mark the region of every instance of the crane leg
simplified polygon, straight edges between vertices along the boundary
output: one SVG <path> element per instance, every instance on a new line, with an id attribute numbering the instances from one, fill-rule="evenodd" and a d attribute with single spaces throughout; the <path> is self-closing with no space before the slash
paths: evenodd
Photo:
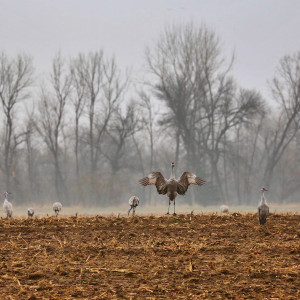
<path id="1" fill-rule="evenodd" d="M 128 217 L 132 208 L 131 206 L 128 211 Z"/>
<path id="2" fill-rule="evenodd" d="M 173 215 L 175 216 L 176 215 L 175 210 L 175 198 L 174 200 L 174 204 L 173 202 L 174 207 L 174 211 Z"/>
<path id="3" fill-rule="evenodd" d="M 170 198 L 169 200 L 168 213 L 167 211 L 166 215 L 169 215 L 170 202 Z"/>

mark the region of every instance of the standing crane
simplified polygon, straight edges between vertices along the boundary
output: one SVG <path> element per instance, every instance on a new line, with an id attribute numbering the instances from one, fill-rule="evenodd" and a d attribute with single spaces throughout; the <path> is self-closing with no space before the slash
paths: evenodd
<path id="1" fill-rule="evenodd" d="M 27 213 L 28 213 L 28 217 L 33 217 L 34 213 L 34 209 L 32 208 L 28 208 Z"/>
<path id="2" fill-rule="evenodd" d="M 128 211 L 128 217 L 129 215 L 131 210 L 133 210 L 132 216 L 133 215 L 135 214 L 135 209 L 139 204 L 139 198 L 136 196 L 132 196 L 131 198 L 130 196 L 129 203 L 130 207 Z"/>
<path id="3" fill-rule="evenodd" d="M 141 179 L 138 181 L 144 186 L 151 185 L 155 185 L 159 194 L 167 195 L 169 199 L 169 203 L 167 215 L 169 215 L 169 210 L 171 201 L 173 201 L 174 207 L 174 211 L 173 215 L 176 215 L 175 210 L 175 199 L 177 194 L 184 195 L 188 189 L 189 185 L 193 184 L 201 186 L 201 185 L 205 184 L 205 180 L 198 177 L 193 173 L 189 172 L 184 172 L 179 179 L 175 178 L 174 170 L 175 164 L 173 161 L 171 164 L 171 174 L 170 179 L 165 179 L 161 173 L 162 172 L 151 172 L 148 176 Z"/>
<path id="4" fill-rule="evenodd" d="M 7 191 L 5 191 L 3 195 L 4 195 L 4 200 L 3 207 L 5 214 L 6 212 L 7 219 L 10 218 L 12 218 L 13 211 L 13 207 L 11 202 L 9 202 L 7 198 L 10 193 Z"/>
<path id="5" fill-rule="evenodd" d="M 266 223 L 266 220 L 269 214 L 269 208 L 267 204 L 266 197 L 265 199 L 264 192 L 269 190 L 265 189 L 267 188 L 262 187 L 261 192 L 262 192 L 261 199 L 261 200 L 258 206 L 258 216 L 260 224 L 263 225 Z"/>
<path id="6" fill-rule="evenodd" d="M 55 202 L 53 205 L 53 210 L 55 213 L 56 217 L 57 217 L 59 213 L 62 209 L 62 204 L 59 202 Z"/>

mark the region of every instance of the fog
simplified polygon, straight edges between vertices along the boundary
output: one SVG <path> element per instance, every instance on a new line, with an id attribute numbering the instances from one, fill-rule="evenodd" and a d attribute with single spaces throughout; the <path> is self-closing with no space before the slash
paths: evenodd
<path id="1" fill-rule="evenodd" d="M 189 170 L 207 181 L 203 187 L 191 186 L 185 196 L 178 196 L 182 205 L 197 207 L 217 207 L 221 204 L 250 207 L 259 203 L 261 186 L 268 187 L 267 199 L 274 204 L 299 203 L 300 149 L 299 115 L 300 107 L 300 43 L 295 37 L 299 32 L 299 5 L 292 1 L 281 9 L 281 1 L 265 1 L 263 5 L 229 1 L 222 12 L 218 10 L 221 6 L 216 2 L 167 2 L 161 5 L 154 1 L 152 5 L 127 1 L 128 6 L 90 4 L 83 7 L 80 2 L 67 2 L 45 1 L 43 5 L 31 0 L 26 8 L 22 3 L 14 0 L 15 10 L 8 6 L 5 15 L 2 9 L 2 22 L 7 21 L 6 31 L 1 27 L 2 45 L 0 61 L 0 90 L 1 106 L 0 157 L 1 191 L 9 190 L 11 199 L 15 205 L 38 205 L 42 207 L 58 200 L 66 207 L 98 207 L 107 213 L 111 207 L 125 207 L 130 196 L 138 195 L 145 210 L 156 211 L 156 205 L 167 206 L 167 197 L 158 195 L 155 186 L 142 187 L 137 181 L 152 171 L 160 171 L 168 179 L 171 172 L 171 161 L 175 161 L 176 177 Z M 275 22 L 279 24 L 277 30 L 273 31 Z M 12 22 L 12 15 L 16 15 L 16 22 Z"/>

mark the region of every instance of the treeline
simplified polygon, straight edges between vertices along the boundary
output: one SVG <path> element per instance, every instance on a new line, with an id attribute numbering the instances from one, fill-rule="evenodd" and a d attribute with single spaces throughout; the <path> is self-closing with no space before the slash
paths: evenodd
<path id="1" fill-rule="evenodd" d="M 77 204 L 107 206 L 126 202 L 131 195 L 135 194 L 142 198 L 143 203 L 152 203 L 159 198 L 154 187 L 143 188 L 138 185 L 138 179 L 152 171 L 159 170 L 168 178 L 171 160 L 176 162 L 176 176 L 187 170 L 207 179 L 207 184 L 201 188 L 190 189 L 185 201 L 204 205 L 221 203 L 238 204 L 257 204 L 260 186 L 270 187 L 270 200 L 276 202 L 299 201 L 300 159 L 300 51 L 282 58 L 269 84 L 272 98 L 264 100 L 258 91 L 243 88 L 232 75 L 233 57 L 228 60 L 225 56 L 219 39 L 215 32 L 203 26 L 199 27 L 189 24 L 184 26 L 173 26 L 165 28 L 154 44 L 145 50 L 145 70 L 143 79 L 132 76 L 119 68 L 115 59 L 107 57 L 102 50 L 65 59 L 59 54 L 53 59 L 52 68 L 41 84 L 35 76 L 32 57 L 23 54 L 13 58 L 2 51 L 0 58 L 1 144 L 0 160 L 1 190 L 9 190 L 14 194 L 15 202 L 19 204 L 31 202 L 42 203 L 59 199 L 69 205 Z"/>

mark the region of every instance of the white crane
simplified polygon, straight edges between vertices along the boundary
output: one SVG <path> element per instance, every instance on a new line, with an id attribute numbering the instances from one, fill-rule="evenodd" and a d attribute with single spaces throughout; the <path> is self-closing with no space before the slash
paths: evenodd
<path id="1" fill-rule="evenodd" d="M 261 192 L 262 192 L 261 199 L 261 200 L 258 207 L 258 216 L 260 224 L 263 225 L 266 223 L 266 220 L 269 214 L 269 208 L 267 204 L 266 197 L 265 199 L 264 192 L 269 190 L 265 189 L 267 188 L 262 187 Z"/>
<path id="2" fill-rule="evenodd" d="M 229 213 L 229 207 L 226 205 L 221 205 L 220 208 L 221 212 L 224 213 Z"/>
<path id="3" fill-rule="evenodd" d="M 28 213 L 28 217 L 33 217 L 34 213 L 34 209 L 32 208 L 28 208 L 27 213 Z"/>
<path id="4" fill-rule="evenodd" d="M 139 204 L 139 198 L 136 196 L 132 196 L 131 198 L 130 196 L 129 203 L 130 207 L 128 211 L 128 217 L 129 215 L 131 210 L 133 210 L 132 216 L 133 215 L 135 214 L 135 210 L 136 208 Z"/>
<path id="5" fill-rule="evenodd" d="M 173 161 L 171 164 L 171 175 L 170 179 L 165 179 L 161 173 L 162 172 L 151 172 L 148 176 L 141 179 L 138 181 L 144 186 L 151 185 L 155 185 L 159 194 L 167 195 L 169 199 L 169 203 L 167 215 L 169 215 L 170 202 L 173 201 L 174 207 L 174 211 L 173 215 L 176 215 L 175 210 L 175 199 L 177 194 L 184 195 L 188 188 L 190 184 L 201 185 L 205 184 L 205 180 L 196 176 L 194 173 L 188 172 L 184 172 L 179 179 L 175 179 L 174 170 L 175 163 Z"/>
<path id="6" fill-rule="evenodd" d="M 4 200 L 3 208 L 5 213 L 6 213 L 7 218 L 12 218 L 13 211 L 13 207 L 11 202 L 9 202 L 7 198 L 8 194 L 11 194 L 7 191 L 5 191 L 4 194 L 3 193 L 5 199 Z"/>
<path id="7" fill-rule="evenodd" d="M 54 211 L 56 216 L 58 216 L 59 212 L 62 210 L 62 204 L 59 202 L 55 202 L 53 205 L 53 211 Z"/>

